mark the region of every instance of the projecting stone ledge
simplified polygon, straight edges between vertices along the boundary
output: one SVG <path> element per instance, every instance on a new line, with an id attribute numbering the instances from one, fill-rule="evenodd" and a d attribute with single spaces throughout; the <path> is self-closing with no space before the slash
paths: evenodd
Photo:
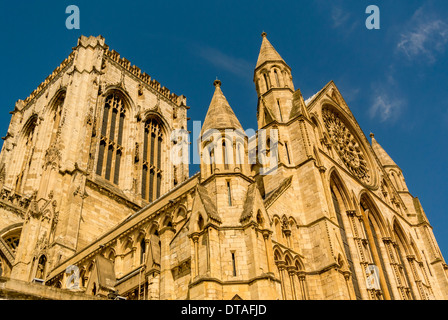
<path id="1" fill-rule="evenodd" d="M 0 277 L 0 300 L 105 300 L 105 299 L 85 294 L 81 292 L 76 292 L 65 289 L 60 289 L 39 284 L 36 284 L 18 280 L 2 277 Z"/>

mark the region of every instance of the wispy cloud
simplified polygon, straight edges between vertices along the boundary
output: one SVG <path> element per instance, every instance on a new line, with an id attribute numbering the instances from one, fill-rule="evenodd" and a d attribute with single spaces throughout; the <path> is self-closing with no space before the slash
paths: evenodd
<path id="1" fill-rule="evenodd" d="M 357 25 L 358 22 L 355 20 L 350 12 L 342 7 L 335 4 L 334 4 L 331 9 L 331 14 L 332 28 L 336 29 L 338 28 L 345 29 L 346 33 L 347 34 L 351 33 Z"/>
<path id="2" fill-rule="evenodd" d="M 444 52 L 445 48 L 448 43 L 448 24 L 424 6 L 421 6 L 414 14 L 408 24 L 408 31 L 401 34 L 397 46 L 398 52 L 402 53 L 410 60 L 414 60 L 424 58 L 429 63 L 434 63 L 437 59 L 437 55 Z"/>
<path id="3" fill-rule="evenodd" d="M 370 116 L 372 119 L 378 116 L 381 122 L 390 121 L 394 121 L 398 116 L 401 112 L 402 108 L 404 104 L 403 101 L 391 96 L 391 95 L 386 92 L 377 92 L 373 100 L 373 103 L 369 110 Z"/>
<path id="4" fill-rule="evenodd" d="M 339 7 L 334 6 L 332 9 L 331 16 L 332 21 L 333 23 L 333 27 L 336 28 L 337 28 L 343 25 L 348 21 L 350 17 L 350 13 L 347 12 Z"/>
<path id="5" fill-rule="evenodd" d="M 198 48 L 198 52 L 199 56 L 203 58 L 210 63 L 216 67 L 224 70 L 240 77 L 245 78 L 252 74 L 253 64 L 241 58 L 234 57 L 224 53 L 217 49 L 209 47 L 203 46 Z"/>
<path id="6" fill-rule="evenodd" d="M 391 68 L 386 76 L 385 82 L 378 83 L 378 82 L 372 85 L 372 103 L 369 109 L 369 114 L 371 119 L 378 118 L 382 122 L 390 121 L 391 122 L 395 121 L 400 115 L 406 106 L 406 101 L 399 96 L 398 86 L 393 75 L 393 68 Z"/>

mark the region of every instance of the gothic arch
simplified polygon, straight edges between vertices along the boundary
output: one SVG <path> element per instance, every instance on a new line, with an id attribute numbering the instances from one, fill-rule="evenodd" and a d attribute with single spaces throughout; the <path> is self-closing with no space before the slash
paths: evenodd
<path id="1" fill-rule="evenodd" d="M 5 242 L 13 253 L 15 253 L 19 245 L 21 236 L 23 223 L 19 223 L 8 226 L 0 231 L 0 236 Z"/>
<path id="2" fill-rule="evenodd" d="M 185 206 L 183 205 L 181 205 L 176 209 L 174 217 L 174 222 L 177 223 L 178 223 L 183 220 L 187 218 L 187 210 Z"/>
<path id="3" fill-rule="evenodd" d="M 110 249 L 107 255 L 107 258 L 112 261 L 115 262 L 115 260 L 117 256 L 116 251 L 115 253 L 115 249 L 111 248 Z"/>
<path id="4" fill-rule="evenodd" d="M 391 232 L 387 226 L 388 226 L 387 220 L 383 216 L 381 212 L 376 204 L 365 189 L 360 192 L 359 199 L 359 203 L 363 206 L 364 204 L 365 209 L 369 209 L 367 216 L 367 219 L 371 217 L 378 227 L 380 232 L 379 236 L 386 237 L 391 237 Z"/>
<path id="5" fill-rule="evenodd" d="M 151 221 L 153 222 L 149 223 L 146 229 L 146 233 L 149 235 L 156 234 L 158 234 L 159 227 L 159 223 L 156 221 Z"/>
<path id="6" fill-rule="evenodd" d="M 299 256 L 296 256 L 294 259 L 294 264 L 297 269 L 297 271 L 305 271 L 305 266 L 302 260 Z"/>
<path id="7" fill-rule="evenodd" d="M 174 226 L 172 224 L 172 218 L 170 213 L 166 214 L 165 213 L 165 217 L 164 215 L 163 220 L 162 227 L 170 227 Z"/>
<path id="8" fill-rule="evenodd" d="M 38 121 L 38 117 L 37 113 L 33 113 L 28 119 L 22 127 L 21 131 L 20 132 L 19 137 L 22 138 L 27 136 L 34 130 L 36 126 Z"/>
<path id="9" fill-rule="evenodd" d="M 20 148 L 18 152 L 16 152 L 14 156 L 12 168 L 7 170 L 10 170 L 15 180 L 13 187 L 16 193 L 23 193 L 27 191 L 23 188 L 26 184 L 28 174 L 31 169 L 31 167 L 36 168 L 36 164 L 31 162 L 32 156 L 33 158 L 36 142 L 36 137 L 37 133 L 36 130 L 39 119 L 37 113 L 33 113 L 28 119 L 23 126 L 19 133 L 17 140 L 17 144 Z"/>
<path id="10" fill-rule="evenodd" d="M 50 100 L 44 109 L 43 115 L 46 116 L 47 114 L 51 114 L 55 109 L 55 108 L 60 100 L 64 101 L 66 96 L 66 87 L 65 87 L 58 89 L 51 99 Z"/>
<path id="11" fill-rule="evenodd" d="M 352 273 L 351 280 L 355 294 L 357 300 L 362 299 L 358 278 L 353 257 L 355 257 L 356 247 L 353 243 L 354 239 L 347 236 L 347 230 L 351 230 L 351 225 L 346 212 L 353 209 L 349 194 L 336 169 L 332 168 L 330 171 L 330 179 L 329 183 L 333 207 L 339 227 L 340 236 L 342 241 L 342 248 L 339 248 L 345 252 L 345 260 L 343 257 L 338 263 L 342 261 L 347 264 L 346 268 Z"/>
<path id="12" fill-rule="evenodd" d="M 101 97 L 100 101 L 100 110 L 106 101 L 106 98 L 111 94 L 115 93 L 119 95 L 124 99 L 126 103 L 125 107 L 126 109 L 130 114 L 130 118 L 134 116 L 135 116 L 136 111 L 137 109 L 135 104 L 132 98 L 124 88 L 118 85 L 108 85 L 105 89 L 103 94 L 99 97 Z"/>
<path id="13" fill-rule="evenodd" d="M 274 260 L 277 261 L 284 261 L 284 256 L 281 249 L 278 245 L 274 245 L 273 248 L 273 252 Z"/>
<path id="14" fill-rule="evenodd" d="M 165 118 L 160 112 L 152 110 L 146 110 L 142 116 L 142 123 L 146 123 L 147 121 L 152 120 L 158 121 L 161 127 L 161 129 L 164 135 L 168 137 L 170 132 L 172 131 L 172 129 L 169 124 L 166 120 Z"/>
<path id="15" fill-rule="evenodd" d="M 318 117 L 315 113 L 312 113 L 311 116 L 311 120 L 313 124 L 313 127 L 317 144 L 317 145 L 321 146 L 322 144 L 321 140 L 324 138 L 323 131 L 324 133 L 324 131 Z"/>
<path id="16" fill-rule="evenodd" d="M 401 224 L 397 219 L 396 217 L 393 217 L 392 223 L 393 233 L 396 242 L 400 241 L 405 251 L 404 253 L 407 255 L 411 255 L 412 249 L 410 245 L 410 242 Z"/>
<path id="17" fill-rule="evenodd" d="M 261 210 L 259 210 L 257 211 L 256 220 L 258 224 L 259 228 L 262 228 L 263 229 L 265 225 L 265 220 L 264 222 L 263 216 Z"/>
<path id="18" fill-rule="evenodd" d="M 123 164 L 125 164 L 125 157 L 128 152 L 133 146 L 128 145 L 127 137 L 129 136 L 131 127 L 131 115 L 130 98 L 123 90 L 115 89 L 110 89 L 105 92 L 104 97 L 101 101 L 101 107 L 99 108 L 99 114 L 97 118 L 101 120 L 99 140 L 97 148 L 96 167 L 95 173 L 114 184 L 119 185 L 122 180 Z"/>
<path id="19" fill-rule="evenodd" d="M 346 211 L 349 210 L 354 210 L 353 204 L 350 200 L 350 198 L 348 190 L 339 173 L 335 167 L 332 167 L 329 171 L 329 182 L 330 188 L 335 187 L 340 195 L 336 194 L 336 196 L 341 196 L 339 197 L 341 198 L 337 200 L 342 200 L 342 203 L 341 203 L 344 207 Z"/>

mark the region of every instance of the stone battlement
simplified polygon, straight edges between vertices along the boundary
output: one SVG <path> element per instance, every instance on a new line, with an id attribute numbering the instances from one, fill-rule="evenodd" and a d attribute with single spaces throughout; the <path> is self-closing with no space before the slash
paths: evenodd
<path id="1" fill-rule="evenodd" d="M 82 36 L 78 39 L 78 44 L 69 55 L 59 66 L 55 68 L 53 72 L 24 100 L 18 100 L 18 104 L 23 106 L 17 108 L 21 110 L 25 107 L 46 88 L 49 83 L 53 80 L 74 60 L 76 49 L 79 47 L 91 47 L 102 46 L 104 49 L 104 55 L 111 60 L 115 62 L 160 94 L 172 102 L 179 106 L 186 104 L 186 98 L 182 95 L 179 96 L 174 93 L 171 93 L 169 89 L 161 85 L 161 84 L 146 73 L 141 71 L 139 67 L 132 65 L 130 61 L 123 57 L 120 57 L 120 54 L 114 50 L 109 50 L 109 46 L 105 44 L 105 40 L 101 35 L 97 37 L 91 36 L 88 37 Z"/>

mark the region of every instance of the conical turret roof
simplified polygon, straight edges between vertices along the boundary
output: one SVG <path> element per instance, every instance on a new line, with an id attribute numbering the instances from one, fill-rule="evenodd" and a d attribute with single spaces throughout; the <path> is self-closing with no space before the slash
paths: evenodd
<path id="1" fill-rule="evenodd" d="M 212 99 L 207 113 L 201 130 L 201 135 L 205 132 L 210 129 L 236 129 L 244 130 L 241 125 L 229 104 L 221 89 L 221 80 L 214 80 L 215 91 Z"/>
<path id="2" fill-rule="evenodd" d="M 280 61 L 286 64 L 286 63 L 280 55 L 275 49 L 269 41 L 265 32 L 263 32 L 262 35 L 262 42 L 257 62 L 255 69 L 257 69 L 259 66 L 268 61 Z"/>
<path id="3" fill-rule="evenodd" d="M 372 147 L 375 153 L 383 166 L 397 166 L 397 165 L 387 153 L 383 148 L 376 140 L 373 133 L 371 133 L 370 136 L 372 140 Z"/>

